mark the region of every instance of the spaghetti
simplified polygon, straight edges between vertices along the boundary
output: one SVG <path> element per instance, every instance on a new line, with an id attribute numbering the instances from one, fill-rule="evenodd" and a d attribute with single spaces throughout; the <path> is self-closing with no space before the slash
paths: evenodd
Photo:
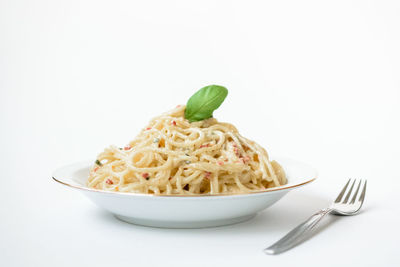
<path id="1" fill-rule="evenodd" d="M 105 149 L 98 157 L 95 165 L 91 168 L 87 185 L 92 188 L 110 191 L 167 195 L 186 194 L 193 195 L 231 193 L 243 193 L 263 190 L 269 188 L 286 184 L 285 174 L 281 166 L 275 161 L 270 161 L 266 150 L 254 142 L 241 136 L 232 124 L 219 122 L 213 118 L 191 123 L 184 118 L 185 106 L 180 106 L 150 121 L 149 125 L 139 133 L 139 135 L 124 148 L 120 148 L 113 146 Z"/>

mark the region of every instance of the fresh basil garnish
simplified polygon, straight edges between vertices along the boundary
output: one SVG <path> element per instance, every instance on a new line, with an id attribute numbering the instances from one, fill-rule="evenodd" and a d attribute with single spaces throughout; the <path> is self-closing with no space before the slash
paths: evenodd
<path id="1" fill-rule="evenodd" d="M 217 109 L 221 105 L 225 99 L 228 93 L 228 91 L 225 87 L 217 85 L 210 85 L 202 88 L 193 95 L 188 101 L 186 105 L 185 114 L 185 118 L 191 122 L 199 121 L 207 119 L 213 117 L 213 111 Z"/>

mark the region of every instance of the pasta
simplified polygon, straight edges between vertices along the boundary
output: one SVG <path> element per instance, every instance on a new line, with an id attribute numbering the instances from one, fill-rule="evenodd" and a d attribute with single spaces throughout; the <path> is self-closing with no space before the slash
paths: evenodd
<path id="1" fill-rule="evenodd" d="M 184 118 L 185 106 L 177 106 L 176 108 L 151 120 L 148 126 L 141 131 L 138 136 L 122 149 L 115 146 L 108 147 L 98 156 L 96 163 L 90 170 L 89 178 L 87 182 L 88 187 L 102 190 L 163 195 L 192 195 L 238 193 L 244 193 L 263 190 L 287 183 L 284 171 L 276 161 L 270 161 L 266 150 L 253 141 L 241 136 L 237 130 L 232 124 L 219 122 L 214 118 L 191 123 Z"/>

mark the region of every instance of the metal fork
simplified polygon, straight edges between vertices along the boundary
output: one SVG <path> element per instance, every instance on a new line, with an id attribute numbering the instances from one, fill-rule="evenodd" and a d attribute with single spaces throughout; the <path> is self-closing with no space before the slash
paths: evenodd
<path id="1" fill-rule="evenodd" d="M 356 178 L 352 183 L 352 179 L 349 179 L 345 186 L 330 207 L 319 211 L 313 215 L 307 220 L 295 228 L 278 241 L 271 246 L 263 250 L 267 254 L 278 254 L 287 250 L 297 245 L 309 237 L 309 234 L 321 220 L 325 216 L 331 213 L 337 215 L 355 215 L 361 208 L 365 198 L 367 181 L 361 179 L 358 183 L 355 193 L 352 192 L 357 180 Z M 363 183 L 362 191 L 359 195 L 359 189 Z M 352 184 L 349 190 L 347 189 L 350 183 Z M 347 194 L 345 194 L 347 190 Z"/>

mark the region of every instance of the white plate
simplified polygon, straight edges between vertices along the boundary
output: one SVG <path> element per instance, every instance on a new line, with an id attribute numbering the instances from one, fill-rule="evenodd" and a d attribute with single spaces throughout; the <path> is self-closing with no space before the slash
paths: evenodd
<path id="1" fill-rule="evenodd" d="M 245 194 L 190 196 L 161 196 L 157 195 L 113 192 L 98 190 L 86 187 L 86 182 L 92 162 L 77 163 L 60 168 L 53 173 L 53 179 L 62 184 L 79 190 L 100 207 L 112 213 L 118 218 L 127 222 L 147 226 L 173 228 L 194 228 L 218 226 L 232 224 L 244 221 L 253 217 L 259 212 L 272 205 L 291 190 L 309 183 L 315 180 L 317 175 L 315 170 L 306 164 L 284 158 L 278 158 L 277 161 L 281 164 L 287 175 L 288 184 L 262 191 Z"/>

